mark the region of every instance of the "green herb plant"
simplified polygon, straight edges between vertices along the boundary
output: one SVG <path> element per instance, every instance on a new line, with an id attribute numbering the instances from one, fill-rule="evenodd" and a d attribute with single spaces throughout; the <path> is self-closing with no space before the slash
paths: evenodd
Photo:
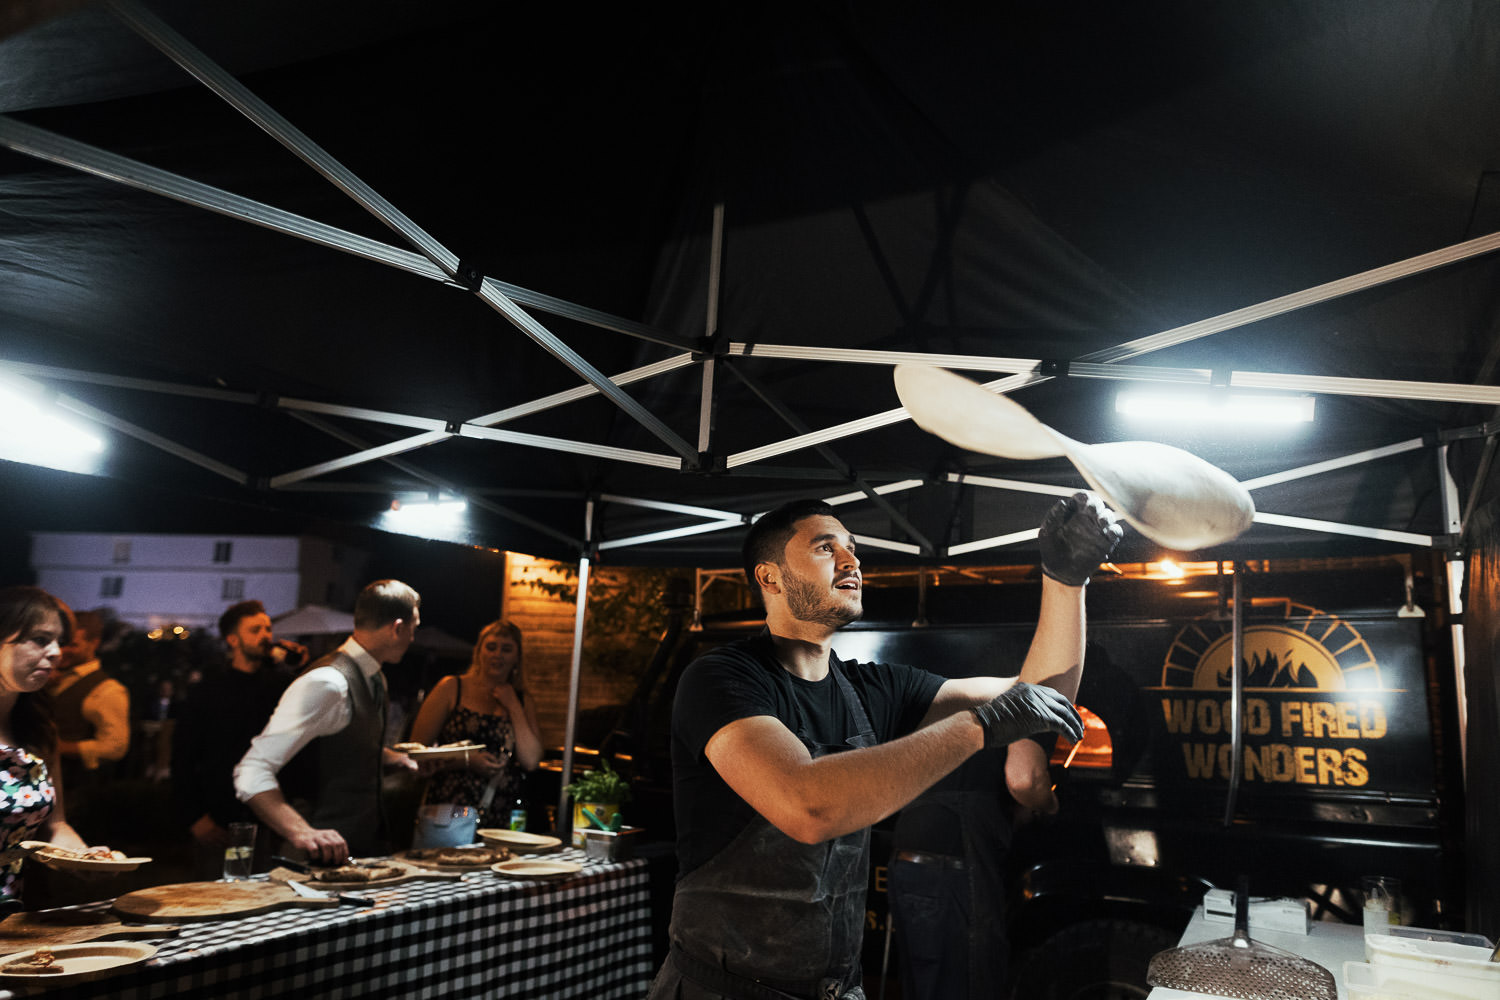
<path id="1" fill-rule="evenodd" d="M 629 800 L 632 791 L 628 780 L 612 768 L 608 761 L 600 757 L 598 768 L 581 774 L 565 787 L 572 801 L 576 803 L 593 803 L 611 805 L 618 805 Z"/>

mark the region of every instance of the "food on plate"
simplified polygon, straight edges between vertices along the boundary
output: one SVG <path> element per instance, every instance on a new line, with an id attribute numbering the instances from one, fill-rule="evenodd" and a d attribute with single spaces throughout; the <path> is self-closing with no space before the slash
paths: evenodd
<path id="1" fill-rule="evenodd" d="M 35 951 L 0 967 L 0 973 L 13 974 L 38 974 L 42 975 L 61 974 L 64 970 L 61 964 L 57 963 L 53 952 L 47 948 L 37 948 Z"/>
<path id="2" fill-rule="evenodd" d="M 104 861 L 121 861 L 126 860 L 128 856 L 122 852 L 112 849 L 105 845 L 94 846 L 79 850 L 49 844 L 37 851 L 45 857 L 81 860 Z"/>
<path id="3" fill-rule="evenodd" d="M 444 848 L 427 848 L 410 850 L 404 855 L 407 859 L 441 865 L 488 865 L 509 859 L 511 855 L 507 849 L 500 847 L 446 847 Z"/>
<path id="4" fill-rule="evenodd" d="M 322 869 L 315 872 L 310 876 L 313 880 L 325 882 L 357 883 L 378 881 L 401 876 L 406 870 L 401 865 L 377 862 L 366 865 L 347 865 L 329 869 Z"/>
<path id="5" fill-rule="evenodd" d="M 405 742 L 393 744 L 393 749 L 402 752 L 433 750 L 464 749 L 469 748 L 480 749 L 485 745 L 468 739 L 460 741 L 430 746 L 419 742 Z"/>

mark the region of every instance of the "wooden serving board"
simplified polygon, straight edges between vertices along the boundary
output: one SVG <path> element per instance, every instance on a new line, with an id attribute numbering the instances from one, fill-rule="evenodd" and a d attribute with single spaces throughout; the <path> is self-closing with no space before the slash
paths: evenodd
<path id="1" fill-rule="evenodd" d="M 0 921 L 0 954 L 8 954 L 33 948 L 113 939 L 176 936 L 181 930 L 175 925 L 160 924 L 145 926 L 124 924 L 103 914 L 61 910 L 12 914 Z"/>
<path id="2" fill-rule="evenodd" d="M 126 918 L 149 922 L 189 922 L 243 917 L 285 907 L 318 908 L 340 906 L 337 898 L 316 899 L 300 897 L 290 886 L 274 881 L 242 881 L 238 882 L 198 882 L 156 886 L 128 892 L 114 900 L 112 909 Z"/>

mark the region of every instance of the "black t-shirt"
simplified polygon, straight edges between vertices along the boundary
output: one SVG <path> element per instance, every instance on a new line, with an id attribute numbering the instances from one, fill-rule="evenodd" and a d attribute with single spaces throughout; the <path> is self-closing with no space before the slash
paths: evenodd
<path id="1" fill-rule="evenodd" d="M 727 724 L 743 718 L 773 715 L 796 734 L 805 727 L 814 743 L 840 748 L 857 729 L 832 673 L 815 683 L 792 675 L 777 660 L 767 631 L 757 636 L 726 645 L 699 657 L 685 669 L 675 696 L 672 727 L 674 798 L 680 873 L 685 874 L 713 856 L 744 828 L 754 812 L 722 779 L 703 753 L 709 739 Z M 835 660 L 861 700 L 878 742 L 886 742 L 916 730 L 945 678 L 907 665 Z"/>

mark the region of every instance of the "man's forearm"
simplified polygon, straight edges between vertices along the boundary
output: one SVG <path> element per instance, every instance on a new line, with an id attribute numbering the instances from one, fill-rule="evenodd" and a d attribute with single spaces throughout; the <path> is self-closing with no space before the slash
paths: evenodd
<path id="1" fill-rule="evenodd" d="M 277 788 L 259 793 L 247 800 L 248 805 L 260 820 L 286 840 L 294 840 L 311 832 L 312 828 L 301 815 L 287 801 L 281 789 Z"/>
<path id="2" fill-rule="evenodd" d="M 817 843 L 874 824 L 895 813 L 983 747 L 985 733 L 973 715 L 965 711 L 938 721 L 904 737 L 869 748 L 831 754 L 806 762 L 794 770 L 789 790 L 794 805 L 782 830 L 802 842 Z"/>
<path id="3" fill-rule="evenodd" d="M 1083 667 L 1086 636 L 1085 587 L 1068 587 L 1051 578 L 1044 578 L 1038 624 L 1019 675 L 1021 681 L 1050 687 L 1072 699 L 1076 699 Z"/>

